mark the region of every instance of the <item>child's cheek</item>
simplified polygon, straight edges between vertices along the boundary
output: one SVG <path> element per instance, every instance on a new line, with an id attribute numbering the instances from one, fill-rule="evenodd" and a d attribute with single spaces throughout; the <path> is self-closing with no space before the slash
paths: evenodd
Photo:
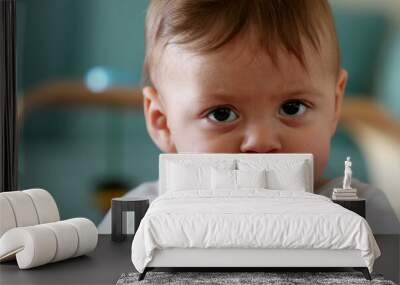
<path id="1" fill-rule="evenodd" d="M 236 138 L 228 136 L 212 136 L 201 134 L 195 134 L 183 133 L 178 137 L 180 138 L 176 137 L 175 144 L 178 152 L 184 152 L 207 153 L 236 153 L 240 152 L 240 143 Z"/>

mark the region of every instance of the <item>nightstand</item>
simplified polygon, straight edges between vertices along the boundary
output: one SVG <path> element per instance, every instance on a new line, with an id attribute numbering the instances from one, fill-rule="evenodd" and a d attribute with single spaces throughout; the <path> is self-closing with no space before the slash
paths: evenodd
<path id="1" fill-rule="evenodd" d="M 134 231 L 136 231 L 149 206 L 149 199 L 146 197 L 128 197 L 124 198 L 112 198 L 111 217 L 112 223 L 111 221 L 112 236 L 111 234 L 112 241 L 121 241 L 125 240 L 129 231 L 133 226 L 131 223 L 128 230 L 127 227 L 128 219 L 134 215 Z M 130 233 L 134 235 L 134 232 Z"/>
<path id="2" fill-rule="evenodd" d="M 347 209 L 352 211 L 356 213 L 364 218 L 366 217 L 366 200 L 364 199 L 357 199 L 355 200 L 332 200 L 333 202 L 338 204 Z"/>

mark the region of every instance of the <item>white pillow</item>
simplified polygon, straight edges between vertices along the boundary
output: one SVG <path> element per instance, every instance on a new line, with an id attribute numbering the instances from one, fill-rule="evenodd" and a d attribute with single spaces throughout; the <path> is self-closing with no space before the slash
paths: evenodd
<path id="1" fill-rule="evenodd" d="M 186 166 L 174 163 L 170 163 L 168 167 L 167 188 L 168 191 L 181 191 L 197 189 L 205 189 L 210 188 L 210 183 L 209 174 L 210 168 L 206 167 L 202 167 Z"/>
<path id="2" fill-rule="evenodd" d="M 309 179 L 309 171 L 307 163 L 304 161 L 278 161 L 270 162 L 259 160 L 253 160 L 255 161 L 247 160 L 238 160 L 238 166 L 239 170 L 256 170 L 267 169 L 267 189 L 279 190 L 302 191 L 307 191 L 307 189 L 311 189 Z"/>
<path id="3" fill-rule="evenodd" d="M 244 170 L 228 170 L 214 169 L 214 167 L 211 171 L 211 186 L 212 190 L 237 190 L 243 188 L 266 188 L 267 185 L 266 180 L 266 170 L 252 170 L 248 171 Z"/>
<path id="4" fill-rule="evenodd" d="M 197 190 L 211 190 L 211 168 L 224 169 L 235 169 L 236 163 L 234 160 L 230 161 L 219 161 L 211 163 L 209 161 L 205 162 L 201 162 L 196 164 L 189 160 L 184 161 L 168 162 L 167 167 L 167 191 L 174 191 Z"/>
<path id="5" fill-rule="evenodd" d="M 304 167 L 304 163 L 303 165 L 295 168 L 291 169 L 280 170 L 276 169 L 268 171 L 268 188 L 273 189 L 280 190 L 301 191 L 306 192 L 308 183 L 307 182 L 307 178 L 304 174 L 305 172 Z"/>
<path id="6" fill-rule="evenodd" d="M 260 170 L 235 170 L 236 174 L 237 189 L 238 188 L 267 188 L 267 171 L 264 169 Z"/>
<path id="7" fill-rule="evenodd" d="M 214 190 L 224 189 L 228 190 L 232 190 L 236 189 L 236 172 L 235 170 L 223 169 L 218 169 L 212 168 L 211 171 L 211 189 Z"/>

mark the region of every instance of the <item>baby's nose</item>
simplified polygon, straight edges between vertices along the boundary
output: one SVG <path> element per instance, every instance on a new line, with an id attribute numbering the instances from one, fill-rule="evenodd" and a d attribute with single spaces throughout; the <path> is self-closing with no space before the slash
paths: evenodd
<path id="1" fill-rule="evenodd" d="M 248 128 L 241 144 L 241 153 L 271 153 L 280 152 L 282 148 L 282 145 L 277 131 L 271 128 L 267 128 L 264 126 L 258 127 Z"/>

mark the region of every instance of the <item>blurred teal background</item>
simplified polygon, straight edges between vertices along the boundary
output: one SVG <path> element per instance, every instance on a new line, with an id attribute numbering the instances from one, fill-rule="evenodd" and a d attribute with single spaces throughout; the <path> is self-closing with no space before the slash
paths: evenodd
<path id="1" fill-rule="evenodd" d="M 19 188 L 41 187 L 50 191 L 58 203 L 63 219 L 78 216 L 87 217 L 98 223 L 103 215 L 95 198 L 100 182 L 109 179 L 122 181 L 131 188 L 145 181 L 158 179 L 158 150 L 147 135 L 142 110 L 120 110 L 113 108 L 83 107 L 44 109 L 30 113 L 21 124 L 19 148 Z M 18 93 L 21 97 L 31 88 L 52 80 L 69 79 L 84 80 L 85 74 L 93 67 L 100 66 L 115 72 L 112 83 L 138 86 L 140 82 L 144 50 L 144 22 L 147 0 L 87 0 L 83 1 L 63 0 L 17 0 L 17 37 Z M 376 97 L 394 117 L 400 118 L 400 30 L 397 23 L 380 9 L 361 9 L 359 4 L 354 8 L 332 1 L 342 51 L 343 65 L 350 73 L 347 96 L 357 96 Z M 326 177 L 343 176 L 343 162 L 350 153 L 354 162 L 353 174 L 360 179 L 369 183 L 370 177 L 363 153 L 345 128 L 339 127 L 334 139 L 330 161 L 326 171 Z"/>

